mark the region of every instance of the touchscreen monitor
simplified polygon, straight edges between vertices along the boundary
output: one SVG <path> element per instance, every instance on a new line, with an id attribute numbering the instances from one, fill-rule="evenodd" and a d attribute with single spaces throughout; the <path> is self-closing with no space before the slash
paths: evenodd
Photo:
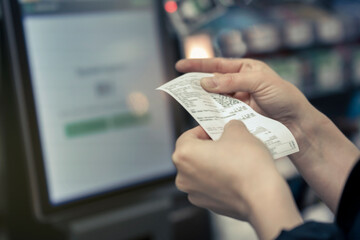
<path id="1" fill-rule="evenodd" d="M 174 140 L 172 121 L 166 96 L 154 89 L 167 80 L 164 58 L 164 45 L 157 7 L 157 1 L 145 0 L 123 0 L 41 1 L 9 0 L 8 5 L 14 15 L 6 21 L 11 21 L 16 32 L 16 46 L 12 42 L 10 52 L 22 58 L 19 69 L 27 69 L 21 72 L 20 81 L 26 94 L 32 98 L 26 98 L 27 116 L 36 120 L 34 128 L 39 142 L 40 156 L 35 156 L 37 174 L 42 174 L 45 184 L 45 197 L 49 208 L 60 206 L 162 179 L 173 175 L 175 170 L 171 162 Z"/>

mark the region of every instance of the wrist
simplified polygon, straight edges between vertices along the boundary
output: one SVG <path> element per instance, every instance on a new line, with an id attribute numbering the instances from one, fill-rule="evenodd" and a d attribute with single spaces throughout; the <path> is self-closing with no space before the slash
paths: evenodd
<path id="1" fill-rule="evenodd" d="M 319 147 L 318 138 L 321 134 L 322 128 L 333 123 L 323 114 L 315 108 L 309 103 L 303 108 L 306 110 L 301 111 L 301 116 L 298 116 L 297 121 L 292 122 L 289 128 L 296 140 L 298 144 L 299 148 L 299 152 L 294 154 L 290 156 L 291 160 L 295 161 L 299 159 L 305 158 L 306 155 L 314 153 L 314 148 Z"/>
<path id="2" fill-rule="evenodd" d="M 254 191 L 252 195 L 252 200 L 247 201 L 249 210 L 248 220 L 255 230 L 260 240 L 261 239 L 273 239 L 277 237 L 282 230 L 291 229 L 303 223 L 303 221 L 298 211 L 289 188 L 284 179 L 279 175 L 274 178 L 267 181 L 267 186 L 265 190 Z"/>
<path id="3" fill-rule="evenodd" d="M 312 107 L 309 107 L 306 114 L 295 124 L 291 130 L 299 145 L 299 152 L 291 155 L 290 158 L 296 167 L 307 182 L 315 191 L 318 195 L 329 207 L 334 212 L 336 212 L 337 206 L 345 183 L 348 175 L 359 156 L 359 151 L 341 132 L 330 119 L 309 104 Z"/>

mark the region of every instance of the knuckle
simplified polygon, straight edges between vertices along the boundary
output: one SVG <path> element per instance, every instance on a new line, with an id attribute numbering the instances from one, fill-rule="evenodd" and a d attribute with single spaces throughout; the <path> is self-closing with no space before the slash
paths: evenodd
<path id="1" fill-rule="evenodd" d="M 177 148 L 173 154 L 173 157 L 174 161 L 178 162 L 184 160 L 188 158 L 191 153 L 191 151 L 190 146 L 186 145 L 182 145 L 182 146 Z"/>
<path id="2" fill-rule="evenodd" d="M 174 152 L 172 155 L 172 160 L 176 167 L 177 167 L 178 163 L 179 163 L 179 159 L 177 153 L 178 152 Z"/>
<path id="3" fill-rule="evenodd" d="M 260 71 L 262 72 L 268 68 L 268 66 L 265 62 L 258 60 L 253 60 L 250 64 L 252 65 L 251 68 L 256 71 Z"/>
<path id="4" fill-rule="evenodd" d="M 247 62 L 243 64 L 242 71 L 249 71 L 253 70 L 254 67 L 252 63 L 251 62 Z"/>
<path id="5" fill-rule="evenodd" d="M 221 60 L 219 59 L 220 60 L 216 61 L 214 68 L 215 68 L 215 72 L 220 72 L 220 70 L 219 70 L 221 67 Z"/>
<path id="6" fill-rule="evenodd" d="M 225 59 L 221 58 L 218 58 L 215 65 L 215 71 L 218 72 L 222 72 L 224 64 L 225 64 Z"/>
<path id="7" fill-rule="evenodd" d="M 267 67 L 266 63 L 263 62 L 263 61 L 252 59 L 247 59 L 243 64 L 241 70 L 241 71 L 248 72 L 258 72 L 263 70 L 261 69 L 266 69 Z"/>
<path id="8" fill-rule="evenodd" d="M 185 191 L 185 187 L 181 178 L 178 174 L 175 179 L 175 185 L 177 188 L 178 189 L 181 191 Z"/>

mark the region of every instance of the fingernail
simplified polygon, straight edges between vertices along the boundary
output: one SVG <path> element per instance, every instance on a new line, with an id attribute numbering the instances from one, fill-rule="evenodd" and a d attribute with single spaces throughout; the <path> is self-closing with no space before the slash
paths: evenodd
<path id="1" fill-rule="evenodd" d="M 215 78 L 211 77 L 207 77 L 209 78 L 204 78 L 201 80 L 201 84 L 204 88 L 208 89 L 212 89 L 217 87 L 217 83 Z"/>
<path id="2" fill-rule="evenodd" d="M 175 67 L 178 68 L 180 68 L 184 66 L 185 61 L 184 60 L 180 60 L 176 63 Z"/>

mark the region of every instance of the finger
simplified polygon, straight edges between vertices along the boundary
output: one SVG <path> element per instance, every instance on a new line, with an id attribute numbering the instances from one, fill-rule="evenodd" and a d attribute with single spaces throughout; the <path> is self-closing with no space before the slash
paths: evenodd
<path id="1" fill-rule="evenodd" d="M 228 93 L 241 92 L 254 93 L 261 90 L 265 86 L 265 82 L 260 78 L 259 79 L 258 73 L 254 72 L 248 72 L 244 73 L 239 73 L 221 74 L 217 74 L 212 77 L 208 77 L 201 79 L 201 86 L 207 91 L 215 93 Z"/>
<path id="2" fill-rule="evenodd" d="M 176 147 L 183 144 L 185 142 L 200 140 L 209 140 L 210 138 L 209 136 L 201 126 L 198 126 L 194 128 L 187 131 L 181 135 L 178 139 L 176 143 Z"/>
<path id="3" fill-rule="evenodd" d="M 244 59 L 234 59 L 216 58 L 213 58 L 209 59 L 185 59 L 181 60 L 176 63 L 176 69 L 181 72 L 197 72 L 218 73 L 231 73 L 240 72 L 242 67 L 245 62 L 250 60 Z"/>
<path id="4" fill-rule="evenodd" d="M 247 128 L 242 121 L 238 120 L 232 120 L 225 125 L 223 133 L 220 139 L 220 140 L 229 139 L 233 139 L 238 138 L 245 135 L 248 136 L 250 133 Z"/>
<path id="5" fill-rule="evenodd" d="M 175 184 L 178 190 L 183 191 L 181 192 L 186 192 L 186 187 L 187 185 L 185 179 L 179 174 L 177 174 L 175 180 Z"/>

